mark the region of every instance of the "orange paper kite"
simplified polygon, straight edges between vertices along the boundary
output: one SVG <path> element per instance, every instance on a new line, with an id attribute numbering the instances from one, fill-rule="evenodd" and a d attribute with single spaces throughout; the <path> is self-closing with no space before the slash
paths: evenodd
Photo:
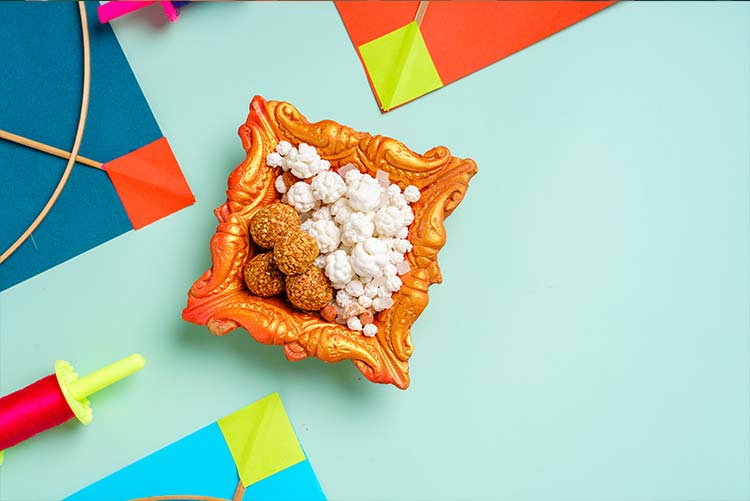
<path id="1" fill-rule="evenodd" d="M 387 111 L 437 89 L 521 50 L 613 4 L 608 1 L 573 1 L 421 2 L 413 1 L 397 2 L 338 1 L 336 5 L 353 43 L 357 50 L 381 109 Z"/>
<path id="2" fill-rule="evenodd" d="M 163 137 L 132 152 L 107 163 L 103 167 L 109 176 L 133 226 L 137 230 L 155 221 L 194 203 L 195 199 L 165 137 Z"/>

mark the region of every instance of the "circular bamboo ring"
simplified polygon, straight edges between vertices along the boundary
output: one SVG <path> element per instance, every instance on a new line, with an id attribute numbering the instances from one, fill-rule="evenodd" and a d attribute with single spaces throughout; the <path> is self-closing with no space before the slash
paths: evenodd
<path id="1" fill-rule="evenodd" d="M 65 186 L 69 178 L 78 155 L 82 140 L 87 116 L 90 92 L 90 49 L 88 23 L 85 7 L 85 2 L 78 2 L 82 33 L 84 64 L 83 86 L 80 112 L 75 139 L 67 165 L 55 189 L 45 205 L 34 220 L 14 243 L 0 255 L 0 264 L 7 260 L 28 238 L 38 227 L 53 207 Z"/>

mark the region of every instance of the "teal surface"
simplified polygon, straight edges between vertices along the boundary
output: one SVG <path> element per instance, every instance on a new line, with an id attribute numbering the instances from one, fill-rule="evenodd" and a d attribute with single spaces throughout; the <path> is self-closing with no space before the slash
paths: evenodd
<path id="1" fill-rule="evenodd" d="M 95 418 L 89 429 L 70 423 L 9 450 L 0 472 L 0 498 L 4 501 L 57 500 L 251 401 L 278 390 L 328 497 L 334 500 L 487 499 L 524 500 L 745 500 L 749 498 L 748 316 L 750 75 L 750 3 L 621 3 L 514 56 L 382 116 L 332 3 L 256 3 L 190 5 L 175 25 L 164 26 L 158 7 L 116 21 L 115 31 L 150 104 L 198 199 L 197 204 L 139 231 L 129 233 L 0 294 L 0 390 L 6 393 L 50 372 L 54 358 L 67 358 L 84 372 L 137 350 L 150 360 L 144 371 L 93 398 Z M 445 283 L 432 287 L 430 305 L 413 329 L 412 387 L 406 392 L 366 382 L 350 364 L 326 365 L 315 360 L 287 363 L 280 348 L 258 345 L 240 331 L 219 339 L 179 319 L 188 287 L 209 265 L 208 241 L 216 225 L 212 209 L 224 201 L 227 175 L 244 157 L 237 133 L 253 94 L 291 101 L 312 120 L 331 118 L 360 129 L 400 138 L 419 152 L 440 144 L 477 161 L 479 169 L 465 200 L 447 222 L 448 242 L 439 257 Z"/>

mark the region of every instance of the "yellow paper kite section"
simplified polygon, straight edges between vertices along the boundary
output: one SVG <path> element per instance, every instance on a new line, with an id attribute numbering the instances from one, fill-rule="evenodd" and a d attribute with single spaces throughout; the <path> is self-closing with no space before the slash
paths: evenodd
<path id="1" fill-rule="evenodd" d="M 244 408 L 217 421 L 237 467 L 240 479 L 245 487 L 262 480 L 304 460 L 305 456 L 280 399 L 278 393 L 274 393 Z"/>
<path id="2" fill-rule="evenodd" d="M 367 43 L 359 47 L 360 54 L 369 74 L 383 110 L 387 111 L 443 86 L 419 28 L 416 22 L 411 22 L 405 26 Z"/>

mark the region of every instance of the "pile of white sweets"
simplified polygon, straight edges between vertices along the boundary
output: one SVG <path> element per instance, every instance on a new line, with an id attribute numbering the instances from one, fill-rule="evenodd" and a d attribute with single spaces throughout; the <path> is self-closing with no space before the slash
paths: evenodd
<path id="1" fill-rule="evenodd" d="M 419 189 L 412 185 L 406 187 L 402 193 L 398 185 L 389 183 L 387 172 L 378 171 L 375 178 L 367 174 L 362 174 L 353 164 L 346 164 L 336 172 L 330 170 L 330 163 L 320 158 L 315 148 L 303 143 L 296 149 L 289 142 L 280 141 L 275 152 L 267 156 L 267 165 L 282 168 L 300 179 L 312 178 L 311 182 L 299 181 L 288 188 L 280 175 L 276 180 L 275 185 L 284 202 L 294 207 L 300 216 L 302 230 L 314 237 L 321 252 L 314 264 L 323 270 L 335 290 L 336 322 L 372 337 L 377 333 L 377 327 L 371 320 L 363 324 L 362 318 L 372 319 L 375 313 L 391 307 L 394 303 L 391 296 L 400 289 L 402 282 L 399 276 L 408 272 L 410 268 L 404 254 L 413 248 L 408 239 L 408 227 L 415 218 L 409 204 L 420 199 Z"/>

